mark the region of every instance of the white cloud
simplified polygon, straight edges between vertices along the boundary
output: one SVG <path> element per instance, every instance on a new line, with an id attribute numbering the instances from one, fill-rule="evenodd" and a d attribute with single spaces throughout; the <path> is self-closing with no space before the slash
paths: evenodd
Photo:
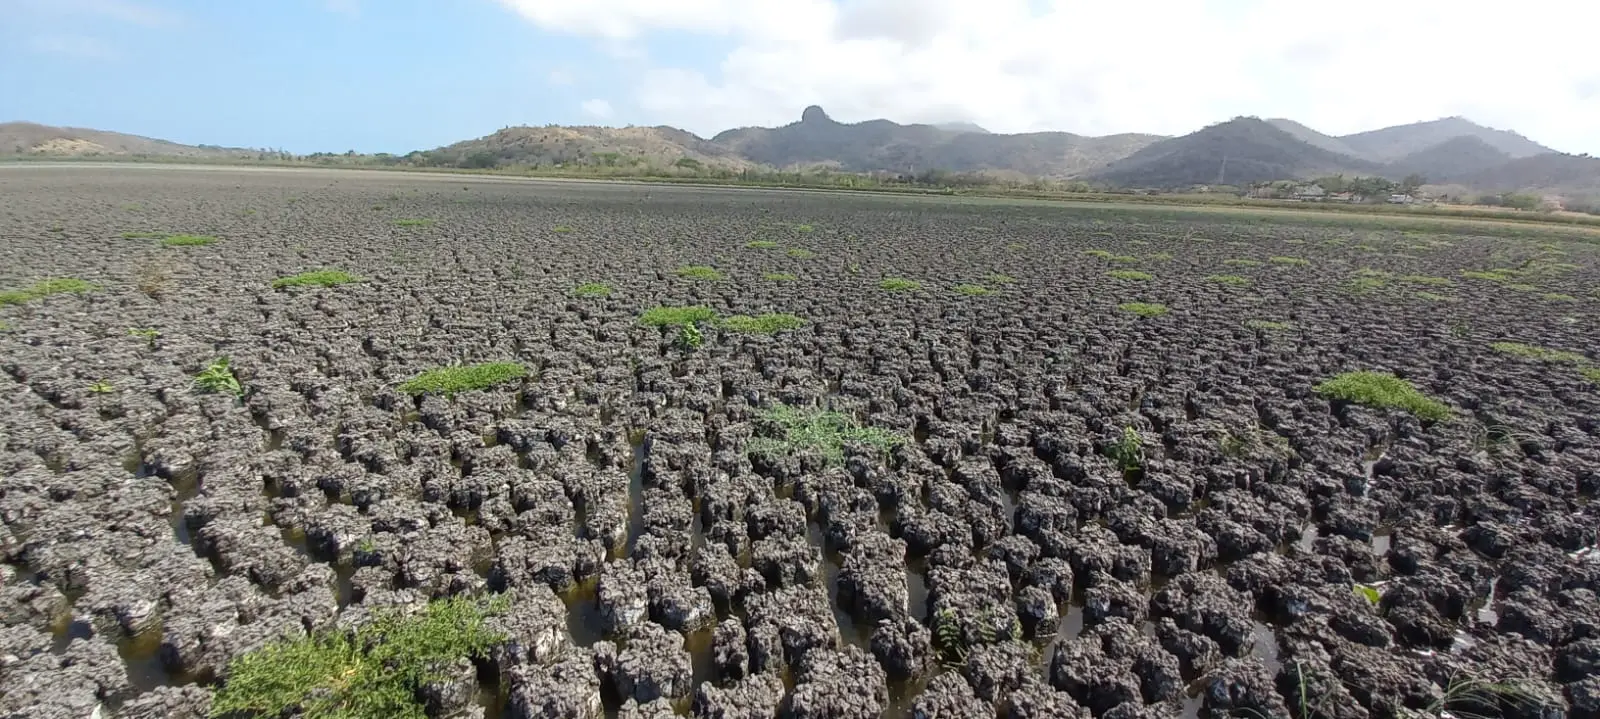
<path id="1" fill-rule="evenodd" d="M 544 30 L 595 38 L 603 47 L 632 46 L 655 31 L 711 35 L 733 46 L 715 69 L 674 66 L 667 48 L 649 60 L 637 55 L 637 100 L 649 123 L 664 122 L 708 134 L 733 126 L 792 123 L 805 105 L 819 104 L 843 122 L 885 117 L 899 121 L 971 120 L 996 131 L 1063 130 L 1095 135 L 1122 132 L 1181 134 L 1239 114 L 1293 118 L 1332 135 L 1458 114 L 1502 129 L 1513 129 L 1563 151 L 1600 153 L 1600 104 L 1589 31 L 1600 19 L 1600 6 L 1563 0 L 1527 0 L 1512 10 L 1480 0 L 1450 5 L 1352 0 L 1336 5 L 1238 0 L 1150 0 L 1122 3 L 1063 0 L 498 0 Z"/>
<path id="2" fill-rule="evenodd" d="M 614 113 L 613 107 L 607 100 L 595 98 L 583 101 L 580 105 L 580 107 L 584 113 L 597 119 L 604 120 L 610 118 Z"/>
<path id="3" fill-rule="evenodd" d="M 551 68 L 547 76 L 547 81 L 551 86 L 564 87 L 573 85 L 576 81 L 575 75 L 570 69 L 563 67 Z"/>
<path id="4" fill-rule="evenodd" d="M 29 37 L 28 46 L 35 52 L 82 60 L 106 61 L 116 59 L 119 55 L 112 47 L 99 39 L 87 36 L 64 34 L 48 34 Z"/>

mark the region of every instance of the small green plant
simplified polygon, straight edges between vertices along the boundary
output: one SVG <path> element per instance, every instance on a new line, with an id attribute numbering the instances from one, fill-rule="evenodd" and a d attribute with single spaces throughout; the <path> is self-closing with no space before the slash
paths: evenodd
<path id="1" fill-rule="evenodd" d="M 436 220 L 429 218 L 401 218 L 393 220 L 393 224 L 398 227 L 420 227 L 431 226 L 435 224 Z"/>
<path id="2" fill-rule="evenodd" d="M 456 365 L 429 369 L 398 385 L 398 391 L 411 395 L 442 394 L 449 396 L 468 391 L 484 389 L 523 378 L 528 374 L 525 366 L 515 362 L 492 362 L 469 365 Z"/>
<path id="3" fill-rule="evenodd" d="M 1287 322 L 1274 321 L 1261 319 L 1252 319 L 1245 322 L 1245 326 L 1252 329 L 1272 331 L 1284 331 L 1292 329 L 1293 325 Z"/>
<path id="4" fill-rule="evenodd" d="M 203 235 L 181 234 L 174 234 L 162 238 L 160 242 L 163 246 L 174 247 L 208 246 L 217 242 L 217 238 L 213 236 Z"/>
<path id="5" fill-rule="evenodd" d="M 563 225 L 557 225 L 552 228 L 552 232 L 559 233 L 569 233 L 573 232 L 573 228 Z"/>
<path id="6" fill-rule="evenodd" d="M 1554 302 L 1578 302 L 1579 298 L 1570 294 L 1550 292 L 1552 293 L 1545 293 L 1541 295 L 1542 299 Z"/>
<path id="7" fill-rule="evenodd" d="M 420 698 L 422 687 L 430 682 L 450 679 L 444 672 L 460 659 L 485 659 L 493 646 L 506 638 L 486 625 L 488 617 L 505 612 L 509 604 L 502 595 L 488 601 L 459 596 L 430 602 L 422 612 L 408 614 L 396 609 L 379 610 L 371 623 L 355 630 L 331 629 L 308 636 L 281 639 L 230 660 L 226 680 L 212 702 L 209 715 L 215 718 L 244 716 L 263 717 L 294 716 L 306 719 L 355 719 L 363 716 L 390 719 L 426 719 L 430 714 Z"/>
<path id="8" fill-rule="evenodd" d="M 1462 276 L 1469 279 L 1475 279 L 1499 282 L 1508 282 L 1514 280 L 1518 273 L 1514 270 L 1504 269 L 1492 269 L 1487 271 L 1469 270 L 1465 270 L 1461 272 Z"/>
<path id="9" fill-rule="evenodd" d="M 1461 719 L 1488 719 L 1495 717 L 1531 715 L 1538 697 L 1528 681 L 1517 679 L 1494 681 L 1480 679 L 1464 673 L 1459 673 L 1452 676 L 1443 694 L 1422 710 L 1425 717 L 1455 717 Z"/>
<path id="10" fill-rule="evenodd" d="M 987 287 L 977 284 L 958 284 L 951 289 L 956 293 L 968 296 L 984 296 L 992 294 L 994 292 Z"/>
<path id="11" fill-rule="evenodd" d="M 1335 376 L 1315 386 L 1314 391 L 1319 395 L 1332 400 L 1342 401 L 1374 407 L 1405 410 L 1426 421 L 1442 421 L 1453 415 L 1448 406 L 1424 395 L 1407 381 L 1388 373 L 1369 371 L 1352 371 Z"/>
<path id="12" fill-rule="evenodd" d="M 573 296 L 588 298 L 606 297 L 612 294 L 614 288 L 604 283 L 594 282 L 590 282 L 577 286 L 572 292 Z"/>
<path id="13" fill-rule="evenodd" d="M 996 273 L 990 273 L 984 278 L 987 283 L 994 285 L 1008 285 L 1016 282 L 1015 278 L 1004 274 Z"/>
<path id="14" fill-rule="evenodd" d="M 1381 594 L 1378 588 L 1368 585 L 1358 583 L 1354 585 L 1354 593 L 1358 596 L 1363 598 L 1373 605 L 1377 605 L 1381 599 Z"/>
<path id="15" fill-rule="evenodd" d="M 1156 303 L 1134 302 L 1130 302 L 1117 305 L 1119 309 L 1144 317 L 1154 317 L 1168 314 L 1169 308 L 1162 304 Z"/>
<path id="16" fill-rule="evenodd" d="M 891 292 L 902 292 L 915 291 L 921 289 L 921 283 L 917 281 L 903 278 L 892 277 L 883 279 L 879 284 L 880 289 Z"/>
<path id="17" fill-rule="evenodd" d="M 116 391 L 114 386 L 109 382 L 105 380 L 100 380 L 91 384 L 88 388 L 88 392 L 95 394 L 108 394 Z"/>
<path id="18" fill-rule="evenodd" d="M 798 224 L 794 226 L 794 230 L 798 233 L 810 233 L 814 231 L 814 227 L 809 224 Z"/>
<path id="19" fill-rule="evenodd" d="M 1108 251 L 1100 249 L 1093 249 L 1084 251 L 1084 254 L 1102 259 L 1108 260 L 1116 255 Z"/>
<path id="20" fill-rule="evenodd" d="M 243 393 L 243 388 L 232 369 L 230 359 L 224 356 L 216 359 L 210 363 L 197 374 L 194 381 L 196 386 L 203 392 L 210 393 L 225 393 L 240 397 Z"/>
<path id="21" fill-rule="evenodd" d="M 1289 266 L 1308 266 L 1312 263 L 1308 260 L 1303 258 L 1284 256 L 1274 256 L 1269 258 L 1269 261 L 1274 264 Z"/>
<path id="22" fill-rule="evenodd" d="M 129 328 L 127 332 L 129 336 L 141 338 L 146 341 L 149 347 L 153 349 L 160 334 L 159 330 L 151 328 Z"/>
<path id="23" fill-rule="evenodd" d="M 1258 267 L 1263 266 L 1264 263 L 1256 260 L 1244 259 L 1230 259 L 1224 260 L 1223 264 L 1228 266 L 1245 267 Z"/>
<path id="24" fill-rule="evenodd" d="M 271 288 L 278 289 L 290 287 L 327 287 L 345 284 L 363 282 L 362 278 L 344 271 L 331 269 L 322 269 L 278 278 L 271 283 Z"/>
<path id="25" fill-rule="evenodd" d="M 1600 385 L 1600 368 L 1592 367 L 1586 367 L 1579 370 L 1581 375 L 1588 381 L 1596 385 Z"/>
<path id="26" fill-rule="evenodd" d="M 1132 270 L 1114 270 L 1107 273 L 1110 276 L 1117 279 L 1137 281 L 1144 281 L 1154 279 L 1150 273 Z"/>
<path id="27" fill-rule="evenodd" d="M 722 320 L 721 325 L 724 329 L 735 332 L 759 334 L 772 334 L 782 331 L 797 329 L 806 325 L 806 320 L 793 314 L 783 313 L 768 313 L 757 316 L 735 315 Z"/>
<path id="28" fill-rule="evenodd" d="M 1562 363 L 1566 363 L 1583 365 L 1588 364 L 1589 360 L 1585 355 L 1574 352 L 1559 350 L 1554 350 L 1536 346 L 1513 342 L 1495 342 L 1490 345 L 1491 349 L 1506 354 L 1527 358 Z"/>
<path id="29" fill-rule="evenodd" d="M 780 282 L 797 281 L 796 275 L 790 273 L 774 272 L 763 273 L 762 277 L 764 280 Z"/>
<path id="30" fill-rule="evenodd" d="M 669 327 L 680 326 L 691 323 L 704 322 L 715 319 L 717 313 L 710 308 L 702 306 L 670 307 L 661 306 L 649 309 L 642 313 L 639 320 L 642 325 L 656 327 Z"/>
<path id="31" fill-rule="evenodd" d="M 1105 453 L 1108 458 L 1112 459 L 1118 468 L 1125 473 L 1133 472 L 1142 468 L 1144 461 L 1143 441 L 1141 435 L 1135 428 L 1129 426 L 1124 428 L 1118 440 L 1106 447 Z"/>
<path id="32" fill-rule="evenodd" d="M 675 341 L 679 348 L 685 351 L 693 351 L 701 347 L 704 341 L 703 334 L 695 322 L 687 322 L 680 327 Z"/>
<path id="33" fill-rule="evenodd" d="M 754 240 L 746 243 L 745 247 L 753 249 L 776 249 L 780 247 L 779 242 L 768 240 Z"/>
<path id="34" fill-rule="evenodd" d="M 816 257 L 817 253 L 807 249 L 801 248 L 793 248 L 787 251 L 787 256 L 796 259 L 811 259 Z"/>
<path id="35" fill-rule="evenodd" d="M 854 275 L 860 274 L 861 270 L 861 264 L 853 263 L 847 266 L 847 273 Z"/>
<path id="36" fill-rule="evenodd" d="M 954 609 L 944 608 L 935 614 L 934 631 L 940 663 L 948 668 L 957 669 L 965 664 L 968 651 L 963 639 L 958 616 Z"/>
<path id="37" fill-rule="evenodd" d="M 850 416 L 841 412 L 816 409 L 800 409 L 784 405 L 778 405 L 761 413 L 760 417 L 767 425 L 765 433 L 752 438 L 747 446 L 747 454 L 780 457 L 789 456 L 802 451 L 811 451 L 820 454 L 829 465 L 836 465 L 843 463 L 845 446 L 849 444 L 866 445 L 884 455 L 905 442 L 900 436 L 883 429 L 862 426 Z"/>
<path id="38" fill-rule="evenodd" d="M 56 278 L 42 280 L 24 288 L 14 290 L 0 291 L 0 306 L 20 304 L 57 294 L 71 293 L 76 294 L 85 294 L 99 289 L 97 285 L 76 278 Z"/>
<path id="39" fill-rule="evenodd" d="M 1230 286 L 1248 286 L 1252 283 L 1250 279 L 1242 276 L 1236 275 L 1225 274 L 1221 275 L 1211 275 L 1206 278 L 1209 281 Z"/>
<path id="40" fill-rule="evenodd" d="M 1386 285 L 1386 281 L 1380 277 L 1365 276 L 1353 278 L 1344 285 L 1348 291 L 1358 294 L 1361 294 L 1382 288 Z"/>
<path id="41" fill-rule="evenodd" d="M 725 274 L 713 267 L 707 266 L 683 266 L 676 269 L 676 274 L 682 278 L 700 281 L 720 281 L 726 279 Z"/>

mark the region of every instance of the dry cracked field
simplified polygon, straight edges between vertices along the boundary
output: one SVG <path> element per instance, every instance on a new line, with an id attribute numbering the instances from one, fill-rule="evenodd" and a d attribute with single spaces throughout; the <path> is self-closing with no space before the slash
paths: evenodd
<path id="1" fill-rule="evenodd" d="M 987 202 L 348 173 L 0 167 L 0 715 L 7 717 L 941 717 L 1600 717 L 1600 386 L 1598 246 L 1554 238 L 1206 215 Z"/>

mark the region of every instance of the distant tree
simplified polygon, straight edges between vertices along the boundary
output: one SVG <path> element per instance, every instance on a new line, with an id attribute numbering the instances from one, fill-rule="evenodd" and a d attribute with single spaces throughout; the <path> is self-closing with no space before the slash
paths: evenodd
<path id="1" fill-rule="evenodd" d="M 497 163 L 497 157 L 493 152 L 487 151 L 475 151 L 464 156 L 458 163 L 460 167 L 471 169 L 486 169 L 494 167 Z"/>
<path id="2" fill-rule="evenodd" d="M 1420 174 L 1412 173 L 1403 178 L 1400 184 L 1400 191 L 1405 194 L 1414 195 L 1419 191 L 1422 185 L 1426 184 L 1426 178 Z"/>
<path id="3" fill-rule="evenodd" d="M 1542 199 L 1538 196 L 1525 193 L 1506 193 L 1500 197 L 1500 205 L 1506 207 L 1522 210 L 1526 210 L 1530 211 L 1539 209 L 1542 204 Z"/>
<path id="4" fill-rule="evenodd" d="M 694 171 L 698 171 L 703 168 L 703 164 L 694 158 L 687 157 L 683 157 L 673 162 L 674 166 L 679 168 Z"/>
<path id="5" fill-rule="evenodd" d="M 1314 182 L 1330 193 L 1339 193 L 1347 191 L 1349 183 L 1343 175 L 1336 175 L 1319 178 Z"/>

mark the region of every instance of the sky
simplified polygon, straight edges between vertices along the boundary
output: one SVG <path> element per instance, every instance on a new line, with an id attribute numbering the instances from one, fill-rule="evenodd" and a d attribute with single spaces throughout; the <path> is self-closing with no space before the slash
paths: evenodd
<path id="1" fill-rule="evenodd" d="M 1090 135 L 1139 132 L 1179 135 L 1239 115 L 1287 117 L 1334 135 L 1456 115 L 1499 129 L 1512 129 L 1559 151 L 1600 155 L 1600 63 L 1592 49 L 1600 4 L 1569 0 L 1290 3 L 1279 0 L 252 0 L 0 0 L 0 118 L 127 132 L 187 143 L 313 151 L 406 152 L 478 137 L 507 126 L 544 124 L 673 125 L 707 137 L 729 127 L 786 125 L 815 103 L 839 121 L 974 122 L 996 132 L 1061 130 Z"/>

